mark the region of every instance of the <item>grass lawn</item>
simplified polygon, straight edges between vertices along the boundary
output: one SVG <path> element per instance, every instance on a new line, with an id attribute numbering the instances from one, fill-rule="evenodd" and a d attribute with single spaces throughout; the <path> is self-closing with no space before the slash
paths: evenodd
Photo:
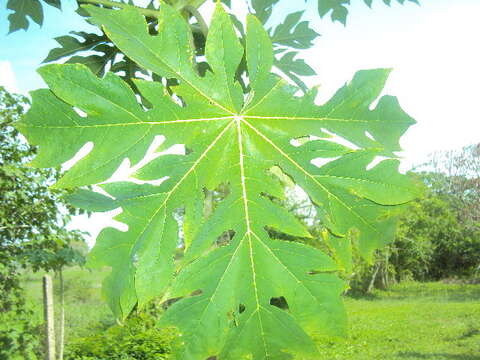
<path id="1" fill-rule="evenodd" d="M 347 339 L 327 339 L 320 347 L 325 359 L 358 360 L 412 360 L 419 359 L 442 360 L 480 360 L 480 285 L 470 285 L 435 283 L 421 283 L 410 282 L 397 285 L 386 291 L 376 291 L 372 296 L 361 298 L 346 298 L 345 302 L 349 317 L 349 333 Z M 103 330 L 115 322 L 107 307 L 101 299 L 100 282 L 107 272 L 91 272 L 73 267 L 65 272 L 66 294 L 66 347 L 70 339 L 86 336 Z M 27 299 L 34 308 L 39 322 L 42 318 L 41 297 L 41 274 L 25 276 L 24 281 L 27 291 Z"/>
<path id="2" fill-rule="evenodd" d="M 68 344 L 69 339 L 87 336 L 105 329 L 114 324 L 115 320 L 106 303 L 102 300 L 101 291 L 101 283 L 104 277 L 108 274 L 108 270 L 103 272 L 86 270 L 77 267 L 69 268 L 64 271 L 65 303 L 65 343 Z M 36 319 L 40 324 L 43 320 L 42 279 L 43 273 L 29 273 L 24 275 L 23 282 L 26 292 L 27 302 L 34 311 Z M 59 284 L 58 278 L 51 274 L 53 279 L 54 291 L 54 306 L 56 314 L 58 316 L 59 293 L 58 294 Z"/>
<path id="3" fill-rule="evenodd" d="M 400 283 L 387 291 L 376 291 L 370 298 L 345 298 L 349 321 L 348 339 L 332 340 L 320 347 L 325 354 L 325 359 L 360 360 L 366 359 L 405 360 L 423 359 L 438 360 L 480 360 L 480 285 L 466 285 L 435 283 Z"/>

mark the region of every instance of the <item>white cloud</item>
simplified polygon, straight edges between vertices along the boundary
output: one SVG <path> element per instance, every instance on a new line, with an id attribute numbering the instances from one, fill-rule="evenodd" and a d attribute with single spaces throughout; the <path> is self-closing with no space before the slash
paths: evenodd
<path id="1" fill-rule="evenodd" d="M 19 91 L 18 87 L 17 86 L 16 78 L 11 63 L 8 61 L 0 61 L 0 85 L 5 87 L 9 92 L 14 93 L 18 93 Z"/>

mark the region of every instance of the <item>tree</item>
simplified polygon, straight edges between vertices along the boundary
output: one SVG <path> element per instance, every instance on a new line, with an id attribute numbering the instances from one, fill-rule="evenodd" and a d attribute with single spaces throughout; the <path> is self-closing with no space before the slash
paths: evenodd
<path id="1" fill-rule="evenodd" d="M 79 233 L 65 231 L 65 224 L 70 220 L 70 212 L 76 211 L 64 202 L 61 191 L 51 192 L 48 187 L 60 176 L 57 169 L 35 169 L 26 165 L 36 153 L 36 148 L 28 145 L 12 125 L 20 119 L 25 109 L 29 104 L 28 99 L 22 96 L 9 94 L 4 88 L 0 86 L 0 192 L 2 196 L 0 200 L 0 286 L 2 295 L 0 302 L 2 328 L 0 332 L 0 341 L 3 345 L 0 354 L 7 357 L 20 356 L 29 360 L 32 356 L 35 343 L 32 339 L 33 330 L 29 319 L 30 313 L 25 307 L 25 302 L 19 281 L 20 269 L 29 266 L 36 270 L 42 269 L 60 271 L 66 265 L 82 262 L 84 258 L 69 246 L 72 241 L 83 241 Z"/>
<path id="2" fill-rule="evenodd" d="M 409 279 L 420 281 L 437 280 L 455 277 L 466 278 L 474 276 L 478 266 L 478 259 L 480 255 L 480 223 L 465 216 L 464 208 L 458 205 L 462 202 L 448 184 L 452 179 L 445 174 L 433 172 L 411 172 L 410 175 L 426 185 L 425 196 L 415 200 L 410 203 L 406 212 L 402 215 L 394 242 L 384 249 L 377 252 L 374 266 L 369 266 L 357 258 L 355 273 L 351 286 L 355 290 L 364 291 L 368 289 L 370 284 L 377 287 L 385 288 L 398 281 Z M 458 192 L 463 197 L 463 191 Z"/>
<path id="3" fill-rule="evenodd" d="M 478 258 L 480 254 L 480 222 L 465 216 L 464 208 L 458 204 L 463 202 L 464 193 L 460 191 L 460 200 L 447 184 L 451 181 L 451 177 L 437 173 L 421 173 L 414 175 L 426 183 L 429 189 L 424 198 L 414 201 L 403 218 L 397 238 L 394 244 L 399 250 L 392 261 L 398 269 L 400 275 L 404 270 L 408 271 L 417 279 L 439 279 L 456 276 L 472 275 L 478 265 Z M 417 254 L 409 254 L 409 249 L 416 249 Z M 408 245 L 412 242 L 416 245 Z"/>
<path id="4" fill-rule="evenodd" d="M 480 144 L 473 144 L 456 150 L 437 152 L 432 155 L 430 161 L 418 168 L 420 169 L 433 170 L 435 177 L 431 182 L 433 191 L 446 197 L 456 208 L 462 221 L 468 223 L 480 223 Z M 428 176 L 433 174 L 427 172 Z"/>
<path id="5" fill-rule="evenodd" d="M 399 138 L 414 122 L 391 96 L 382 96 L 374 109 L 369 109 L 381 92 L 390 70 L 382 69 L 360 71 L 323 106 L 313 104 L 317 92 L 304 88 L 304 96 L 296 96 L 300 89 L 270 71 L 277 62 L 275 35 L 264 30 L 261 8 L 268 12 L 275 2 L 251 1 L 259 17 L 248 15 L 246 29 L 218 3 L 205 40 L 199 43 L 196 31 L 187 20 L 191 13 L 206 36 L 200 15 L 185 6 L 161 4 L 159 9 L 137 9 L 129 4 L 100 1 L 83 8 L 92 23 L 100 26 L 118 50 L 150 76 L 149 81 L 132 79 L 127 82 L 109 72 L 102 79 L 82 64 L 47 65 L 39 71 L 50 88 L 32 92 L 32 109 L 17 126 L 40 151 L 32 165 L 52 168 L 71 158 L 87 141 L 95 146 L 56 183 L 56 188 L 79 189 L 69 201 L 88 210 L 103 211 L 121 207 L 123 211 L 116 219 L 128 225 L 128 232 L 104 229 L 88 259 L 91 267 L 111 266 L 112 272 L 103 284 L 110 306 L 119 318 L 126 318 L 135 306 L 141 307 L 157 296 L 173 303 L 162 317 L 161 324 L 177 327 L 184 337 L 181 355 L 195 359 L 218 358 L 286 359 L 293 355 L 306 358 L 319 356 L 315 341 L 323 335 L 342 334 L 345 329 L 345 316 L 340 297 L 346 286 L 337 274 L 351 263 L 352 250 L 367 258 L 393 238 L 396 221 L 405 204 L 421 194 L 407 176 L 399 174 L 394 152 L 400 150 Z M 333 258 L 312 246 L 276 239 L 268 229 L 295 236 L 312 237 L 306 228 L 281 205 L 286 177 L 305 190 L 327 230 L 324 241 L 333 251 Z M 135 182 L 107 182 L 125 157 L 136 167 Z M 185 253 L 175 261 L 179 229 L 175 215 L 182 208 Z M 357 146 L 358 150 L 329 140 L 331 132 Z M 183 144 L 183 153 L 161 153 L 175 144 Z M 159 148 L 150 149 L 151 142 L 160 134 L 166 138 Z M 98 183 L 109 197 L 84 188 Z M 321 166 L 311 164 L 311 159 L 335 159 Z M 378 155 L 388 158 L 369 169 L 369 165 Z M 146 153 L 153 153 L 155 159 L 145 164 L 141 162 Z M 224 194 L 212 204 L 209 199 L 211 192 Z M 308 24 L 296 26 L 304 31 Z M 299 15 L 289 22 L 298 23 Z"/>

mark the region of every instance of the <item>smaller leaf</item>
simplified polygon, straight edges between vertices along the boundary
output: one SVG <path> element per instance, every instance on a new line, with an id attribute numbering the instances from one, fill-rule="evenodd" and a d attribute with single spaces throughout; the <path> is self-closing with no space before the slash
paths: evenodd
<path id="1" fill-rule="evenodd" d="M 61 9 L 61 0 L 43 0 L 45 3 L 49 5 L 58 9 Z"/>
<path id="2" fill-rule="evenodd" d="M 298 86 L 305 92 L 307 88 L 305 84 L 300 78 L 299 76 L 310 76 L 315 75 L 315 71 L 302 59 L 296 59 L 298 52 L 291 51 L 286 53 L 281 57 L 274 60 L 274 65 L 288 77 Z"/>
<path id="3" fill-rule="evenodd" d="M 262 23 L 266 23 L 269 18 L 270 18 L 272 11 L 273 6 L 277 4 L 280 0 L 252 0 L 252 6 L 255 11 L 256 16 Z"/>
<path id="4" fill-rule="evenodd" d="M 350 5 L 350 0 L 318 0 L 318 10 L 320 17 L 324 17 L 328 13 L 331 11 L 331 19 L 334 21 L 338 21 L 345 25 L 346 25 L 346 21 L 348 13 L 347 5 Z"/>
<path id="5" fill-rule="evenodd" d="M 313 44 L 313 40 L 319 36 L 319 34 L 310 28 L 307 21 L 300 21 L 304 11 L 298 11 L 287 16 L 284 22 L 276 27 L 272 36 L 272 42 L 277 45 L 295 48 L 298 49 L 305 49 L 310 48 Z"/>
<path id="6" fill-rule="evenodd" d="M 42 6 L 38 0 L 9 0 L 6 8 L 15 12 L 7 17 L 10 23 L 9 34 L 21 29 L 27 30 L 29 26 L 29 21 L 27 18 L 27 16 L 37 24 L 42 25 L 43 21 L 43 10 Z"/>
<path id="7" fill-rule="evenodd" d="M 106 41 L 108 41 L 106 37 L 91 33 L 79 32 L 70 32 L 75 35 L 83 38 L 83 41 L 79 41 L 76 37 L 67 35 L 65 36 L 56 37 L 55 39 L 62 47 L 52 49 L 47 56 L 42 62 L 45 63 L 58 60 L 68 56 L 70 56 L 82 51 L 90 50 L 97 45 Z"/>
<path id="8" fill-rule="evenodd" d="M 350 5 L 350 0 L 318 0 L 318 10 L 320 17 L 323 17 L 330 12 L 332 21 L 339 21 L 345 26 L 349 10 L 347 9 Z M 419 5 L 419 0 L 397 0 L 398 3 L 403 4 L 407 1 L 409 1 Z M 372 7 L 373 0 L 364 0 L 364 2 L 368 7 Z M 390 0 L 383 0 L 383 3 L 390 7 L 392 1 Z"/>

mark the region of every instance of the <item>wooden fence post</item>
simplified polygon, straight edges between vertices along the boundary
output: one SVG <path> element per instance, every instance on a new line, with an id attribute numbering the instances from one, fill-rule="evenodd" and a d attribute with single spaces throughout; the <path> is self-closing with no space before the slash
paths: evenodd
<path id="1" fill-rule="evenodd" d="M 46 340 L 46 360 L 55 360 L 55 342 L 54 319 L 54 311 L 53 298 L 52 281 L 50 275 L 43 275 L 43 289 L 44 311 L 45 324 Z"/>
<path id="2" fill-rule="evenodd" d="M 62 268 L 58 271 L 60 286 L 60 306 L 59 335 L 58 360 L 63 360 L 64 356 L 64 346 L 65 324 L 65 296 L 64 291 L 65 293 L 64 285 L 63 272 Z"/>

